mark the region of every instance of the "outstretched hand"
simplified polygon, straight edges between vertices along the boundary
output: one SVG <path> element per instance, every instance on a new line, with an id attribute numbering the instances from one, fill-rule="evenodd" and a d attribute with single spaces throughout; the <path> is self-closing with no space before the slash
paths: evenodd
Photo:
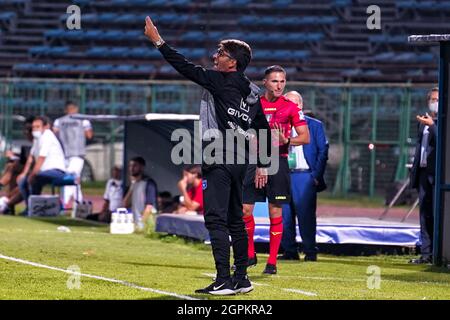
<path id="1" fill-rule="evenodd" d="M 154 43 L 161 39 L 161 38 L 158 31 L 156 27 L 149 16 L 147 16 L 145 20 L 146 23 L 145 28 L 144 34 Z"/>
<path id="2" fill-rule="evenodd" d="M 288 139 L 285 135 L 285 131 L 282 125 L 277 123 L 274 123 L 273 125 L 273 129 L 272 129 L 274 134 L 273 138 L 281 144 L 279 145 L 283 145 L 287 144 L 288 140 Z"/>
<path id="3" fill-rule="evenodd" d="M 427 112 L 425 116 L 423 116 L 417 115 L 416 118 L 419 122 L 423 124 L 428 126 L 432 126 L 434 123 L 433 119 L 429 115 Z"/>

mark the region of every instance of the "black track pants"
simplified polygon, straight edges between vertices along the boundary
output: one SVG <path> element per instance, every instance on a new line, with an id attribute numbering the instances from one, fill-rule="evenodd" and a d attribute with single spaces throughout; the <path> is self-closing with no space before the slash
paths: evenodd
<path id="1" fill-rule="evenodd" d="M 218 279 L 230 279 L 230 246 L 229 235 L 231 237 L 236 268 L 236 277 L 240 278 L 246 276 L 248 259 L 247 248 L 247 234 L 243 220 L 242 201 L 242 187 L 247 165 L 202 165 L 203 190 L 205 225 L 209 232 L 213 254 L 216 266 Z"/>

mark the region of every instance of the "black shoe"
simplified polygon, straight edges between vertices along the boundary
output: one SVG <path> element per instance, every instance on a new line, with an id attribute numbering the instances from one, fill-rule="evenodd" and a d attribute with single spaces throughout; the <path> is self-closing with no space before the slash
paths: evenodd
<path id="1" fill-rule="evenodd" d="M 233 289 L 236 294 L 241 293 L 248 293 L 252 291 L 254 289 L 249 279 L 248 278 L 246 275 L 244 279 L 238 279 L 234 277 L 232 279 L 232 283 Z"/>
<path id="2" fill-rule="evenodd" d="M 202 289 L 195 290 L 195 293 L 202 294 L 223 295 L 234 295 L 235 293 L 231 280 L 217 280 L 207 287 Z"/>
<path id="3" fill-rule="evenodd" d="M 284 254 L 277 257 L 278 260 L 300 260 L 300 259 L 298 254 L 284 253 Z"/>
<path id="4" fill-rule="evenodd" d="M 266 266 L 263 272 L 263 274 L 270 274 L 272 275 L 277 273 L 277 269 L 276 265 L 270 264 L 266 264 Z"/>
<path id="5" fill-rule="evenodd" d="M 432 259 L 430 258 L 425 258 L 421 257 L 419 258 L 412 259 L 408 262 L 411 264 L 430 264 L 432 263 Z"/>
<path id="6" fill-rule="evenodd" d="M 308 254 L 310 255 L 305 255 L 304 260 L 306 262 L 313 262 L 317 261 L 317 255 L 313 254 Z"/>

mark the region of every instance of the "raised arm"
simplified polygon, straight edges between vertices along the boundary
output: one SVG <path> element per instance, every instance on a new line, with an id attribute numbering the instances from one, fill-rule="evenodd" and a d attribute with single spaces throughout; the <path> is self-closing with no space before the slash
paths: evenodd
<path id="1" fill-rule="evenodd" d="M 195 65 L 187 60 L 184 56 L 174 49 L 169 46 L 161 37 L 158 30 L 149 17 L 146 18 L 145 34 L 149 39 L 160 51 L 167 62 L 173 66 L 180 74 L 203 87 L 212 93 L 222 86 L 223 76 L 220 72 L 206 69 L 201 66 Z"/>

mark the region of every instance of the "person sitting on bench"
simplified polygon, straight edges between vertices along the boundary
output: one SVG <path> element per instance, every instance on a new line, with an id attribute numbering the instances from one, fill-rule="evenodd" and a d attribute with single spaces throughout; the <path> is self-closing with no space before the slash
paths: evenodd
<path id="1" fill-rule="evenodd" d="M 23 215 L 28 215 L 28 199 L 30 195 L 37 195 L 41 194 L 43 187 L 48 184 L 52 184 L 57 181 L 63 180 L 66 174 L 65 169 L 65 162 L 64 153 L 61 145 L 54 133 L 48 127 L 48 121 L 45 117 L 37 116 L 32 123 L 32 133 L 37 142 L 33 144 L 30 154 L 34 156 L 35 163 L 31 172 L 23 172 L 20 177 L 19 183 L 19 187 L 27 208 Z"/>

